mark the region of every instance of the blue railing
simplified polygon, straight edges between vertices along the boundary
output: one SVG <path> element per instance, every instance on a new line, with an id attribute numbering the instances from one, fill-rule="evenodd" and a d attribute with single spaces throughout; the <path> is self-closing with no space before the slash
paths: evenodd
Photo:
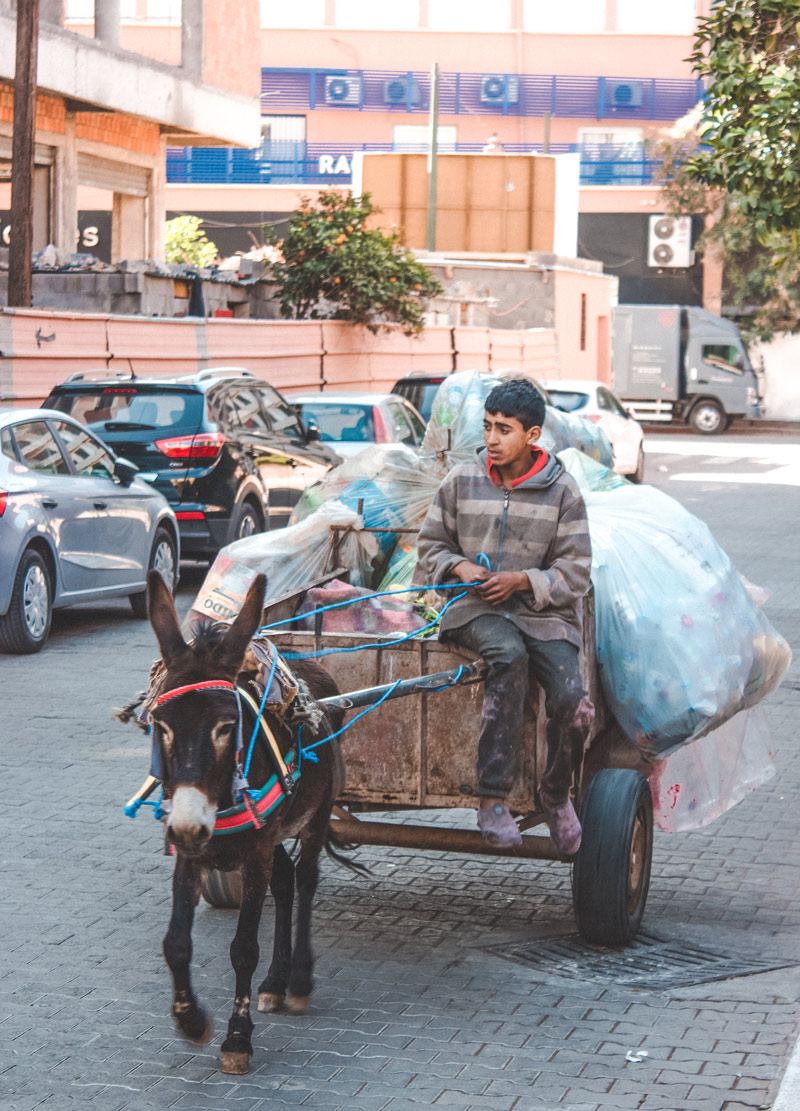
<path id="1" fill-rule="evenodd" d="M 352 160 L 354 151 L 419 150 L 424 148 L 395 146 L 377 143 L 339 143 L 267 142 L 255 150 L 191 147 L 167 149 L 167 179 L 169 183 L 240 185 L 281 184 L 346 185 L 352 181 Z M 639 144 L 588 144 L 581 147 L 575 144 L 551 144 L 551 153 L 579 151 L 581 155 L 580 178 L 582 185 L 644 185 L 652 183 L 660 164 Z M 508 153 L 530 153 L 542 148 L 532 144 L 505 144 L 503 150 Z M 482 144 L 459 144 L 442 150 L 480 152 Z"/>
<path id="2" fill-rule="evenodd" d="M 705 92 L 702 80 L 636 77 L 476 73 L 441 73 L 439 107 L 440 115 L 476 114 L 539 117 L 546 115 L 599 120 L 677 120 L 697 104 Z M 286 111 L 344 110 L 407 113 L 428 113 L 430 104 L 430 73 L 423 71 L 270 68 L 262 70 L 262 112 L 269 114 Z"/>

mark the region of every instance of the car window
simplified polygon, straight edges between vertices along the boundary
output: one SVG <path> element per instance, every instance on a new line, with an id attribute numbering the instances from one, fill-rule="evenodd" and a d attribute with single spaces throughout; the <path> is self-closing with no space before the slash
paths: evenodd
<path id="1" fill-rule="evenodd" d="M 53 435 L 44 421 L 30 421 L 13 426 L 13 434 L 21 459 L 28 467 L 40 473 L 55 475 L 70 475 L 69 468 Z"/>
<path id="2" fill-rule="evenodd" d="M 62 393 L 48 400 L 48 406 L 69 415 L 85 424 L 102 437 L 103 431 L 148 430 L 166 431 L 199 422 L 201 400 L 198 394 L 141 391 L 135 386 L 111 386 L 88 392 Z"/>
<path id="3" fill-rule="evenodd" d="M 55 427 L 65 446 L 77 474 L 87 476 L 114 479 L 114 461 L 108 450 L 84 429 L 67 422 L 54 422 Z"/>
<path id="4" fill-rule="evenodd" d="M 613 406 L 610 397 L 604 389 L 598 387 L 596 394 L 598 408 L 605 411 L 613 411 Z"/>
<path id="5" fill-rule="evenodd" d="M 330 442 L 342 441 L 351 442 L 369 442 L 374 440 L 374 426 L 371 406 L 348 403 L 303 402 L 301 406 L 301 412 L 304 422 L 312 418 L 320 431 L 320 440 Z"/>
<path id="6" fill-rule="evenodd" d="M 408 416 L 407 412 L 403 406 L 395 403 L 387 403 L 387 407 L 395 424 L 395 438 L 400 442 L 415 447 L 418 441 Z"/>
<path id="7" fill-rule="evenodd" d="M 261 386 L 258 390 L 269 426 L 273 432 L 278 432 L 291 437 L 303 437 L 303 431 L 298 421 L 296 412 L 275 390 L 267 386 Z"/>
<path id="8" fill-rule="evenodd" d="M 426 425 L 416 412 L 409 408 L 403 408 L 414 430 L 416 438 L 416 443 L 421 443 L 424 437 L 426 429 Z"/>
<path id="9" fill-rule="evenodd" d="M 16 451 L 10 429 L 4 428 L 0 431 L 0 452 L 16 462 L 17 458 Z"/>
<path id="10" fill-rule="evenodd" d="M 230 396 L 231 414 L 231 422 L 248 431 L 267 434 L 272 428 L 262 407 L 260 393 L 252 388 L 236 389 Z"/>
<path id="11" fill-rule="evenodd" d="M 720 344 L 703 344 L 702 349 L 702 357 L 704 362 L 716 368 L 741 376 L 744 372 L 743 356 L 736 345 Z"/>
<path id="12" fill-rule="evenodd" d="M 628 415 L 626 411 L 617 398 L 609 391 L 603 391 L 607 399 L 609 409 L 617 415 L 623 418 L 627 419 Z"/>
<path id="13" fill-rule="evenodd" d="M 551 404 L 555 407 L 565 412 L 574 412 L 579 410 L 585 408 L 589 400 L 588 394 L 576 391 L 561 390 L 556 388 L 548 388 L 548 392 Z"/>

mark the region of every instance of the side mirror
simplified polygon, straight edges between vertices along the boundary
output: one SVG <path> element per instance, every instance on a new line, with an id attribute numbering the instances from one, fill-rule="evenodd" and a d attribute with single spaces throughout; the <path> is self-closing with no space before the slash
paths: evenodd
<path id="1" fill-rule="evenodd" d="M 306 425 L 306 436 L 307 442 L 319 442 L 321 439 L 319 428 L 313 420 L 309 420 Z"/>
<path id="2" fill-rule="evenodd" d="M 118 457 L 115 462 L 114 467 L 114 477 L 125 487 L 129 486 L 140 470 L 137 465 L 122 457 Z"/>

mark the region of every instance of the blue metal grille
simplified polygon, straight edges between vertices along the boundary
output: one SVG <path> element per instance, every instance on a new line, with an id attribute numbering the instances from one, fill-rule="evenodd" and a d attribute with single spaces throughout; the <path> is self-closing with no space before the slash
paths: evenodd
<path id="1" fill-rule="evenodd" d="M 702 81 L 669 78 L 473 73 L 446 72 L 440 75 L 440 115 L 478 114 L 485 115 L 541 116 L 547 113 L 564 117 L 604 120 L 676 120 L 690 110 L 703 96 Z M 430 74 L 423 71 L 332 69 L 271 69 L 262 70 L 262 111 L 321 110 L 427 113 L 430 105 Z"/>
<path id="2" fill-rule="evenodd" d="M 263 143 L 257 150 L 221 148 L 169 148 L 167 152 L 167 179 L 170 183 L 213 184 L 290 184 L 345 185 L 351 182 L 352 155 L 356 151 L 425 150 L 417 146 L 393 146 L 389 143 L 318 143 L 276 141 Z M 581 185 L 644 185 L 652 182 L 660 163 L 652 159 L 640 144 L 592 144 L 581 146 L 574 144 L 551 144 L 550 153 L 581 152 Z M 542 147 L 529 144 L 504 144 L 506 153 L 529 153 Z M 454 148 L 459 152 L 480 152 L 483 144 L 458 143 Z"/>

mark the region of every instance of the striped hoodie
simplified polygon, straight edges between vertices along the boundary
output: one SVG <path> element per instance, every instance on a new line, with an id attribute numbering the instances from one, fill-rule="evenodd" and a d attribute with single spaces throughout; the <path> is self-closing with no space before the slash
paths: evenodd
<path id="1" fill-rule="evenodd" d="M 455 602 L 442 618 L 441 633 L 448 634 L 485 614 L 501 614 L 530 636 L 542 640 L 562 639 L 581 646 L 581 599 L 590 586 L 591 549 L 585 506 L 577 485 L 554 456 L 548 455 L 543 467 L 535 469 L 509 491 L 494 483 L 488 472 L 485 449 L 479 449 L 474 460 L 457 465 L 441 483 L 418 535 L 419 560 L 431 583 L 453 581 L 452 570 L 463 558 L 477 564 L 479 553 L 487 555 L 492 571 L 525 571 L 531 590 L 516 593 L 496 607 L 471 593 Z"/>

